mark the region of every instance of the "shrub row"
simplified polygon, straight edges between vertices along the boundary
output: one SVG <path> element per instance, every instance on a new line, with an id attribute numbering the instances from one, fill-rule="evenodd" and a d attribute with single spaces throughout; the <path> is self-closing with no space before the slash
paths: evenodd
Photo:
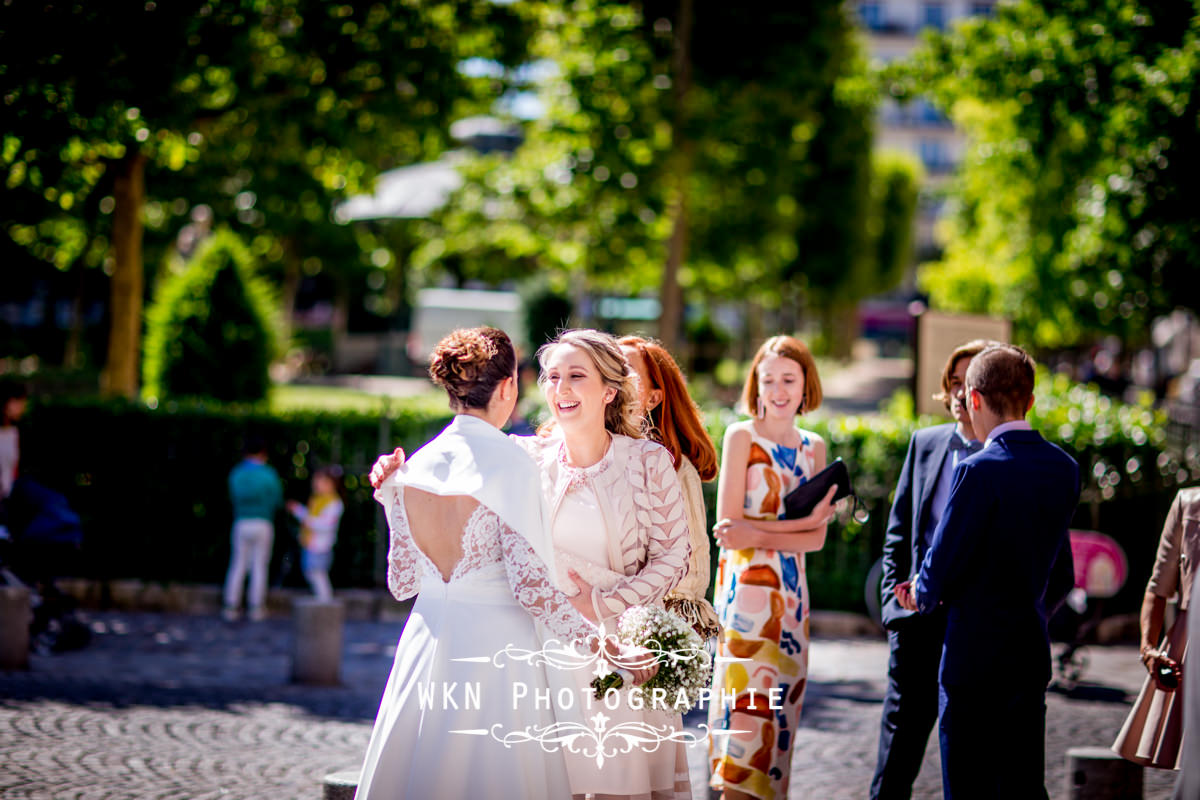
<path id="1" fill-rule="evenodd" d="M 377 454 L 400 444 L 410 452 L 445 424 L 446 414 L 404 408 L 383 418 L 355 413 L 292 412 L 272 415 L 252 408 L 168 402 L 155 409 L 138 404 L 78 399 L 40 400 L 31 411 L 23 452 L 25 470 L 65 493 L 84 519 L 86 534 L 84 573 L 96 577 L 219 582 L 228 560 L 230 515 L 225 478 L 238 457 L 242 439 L 251 428 L 264 433 L 271 443 L 271 460 L 285 480 L 287 497 L 305 500 L 311 468 L 324 463 L 340 463 L 346 470 L 347 508 L 339 536 L 332 576 L 336 586 L 370 586 L 382 582 L 378 555 L 385 546 L 382 523 L 364 476 Z M 1200 460 L 1195 452 L 1172 454 L 1165 449 L 1163 415 L 1145 406 L 1119 405 L 1090 388 L 1041 375 L 1032 423 L 1079 460 L 1084 480 L 1083 495 L 1074 525 L 1112 535 L 1124 548 L 1130 561 L 1130 578 L 1111 608 L 1133 609 L 1140 598 L 1152 562 L 1162 520 L 1178 486 L 1200 477 Z M 803 423 L 826 439 L 831 456 L 845 459 L 870 517 L 864 524 L 848 519 L 832 528 L 825 549 L 808 557 L 808 578 L 815 608 L 862 610 L 864 577 L 881 550 L 894 487 L 913 429 L 943 420 L 913 417 L 900 403 L 883 417 L 813 417 Z M 719 445 L 726 426 L 738 417 L 730 410 L 708 412 L 709 431 Z M 276 540 L 276 577 L 282 557 L 295 543 L 285 536 Z M 715 482 L 706 485 L 710 525 L 715 519 Z M 299 584 L 298 570 L 285 578 Z"/>
<path id="2" fill-rule="evenodd" d="M 191 402 L 166 402 L 155 408 L 133 403 L 82 399 L 41 399 L 31 407 L 22 441 L 22 471 L 65 493 L 84 521 L 85 537 L 82 563 L 74 570 L 89 577 L 213 583 L 222 581 L 227 564 L 231 519 L 226 476 L 240 457 L 242 443 L 250 430 L 262 433 L 270 442 L 270 461 L 284 479 L 286 498 L 307 501 L 313 467 L 338 463 L 345 469 L 346 509 L 340 529 L 331 577 L 336 587 L 375 585 L 376 549 L 385 544 L 378 533 L 377 507 L 365 476 L 377 454 L 398 444 L 410 450 L 427 440 L 446 422 L 447 414 L 402 409 L 384 418 L 360 414 L 299 411 L 273 414 L 251 408 Z M 298 567 L 281 575 L 284 559 L 297 556 L 293 523 L 281 516 L 273 556 L 272 580 L 300 583 Z"/>

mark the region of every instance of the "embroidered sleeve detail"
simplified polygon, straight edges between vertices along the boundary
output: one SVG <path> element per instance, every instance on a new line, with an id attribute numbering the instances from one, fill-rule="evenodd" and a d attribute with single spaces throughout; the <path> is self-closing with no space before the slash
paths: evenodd
<path id="1" fill-rule="evenodd" d="M 563 642 L 568 643 L 594 635 L 596 630 L 571 604 L 567 597 L 555 587 L 545 564 L 523 537 L 500 523 L 500 540 L 505 568 L 512 591 L 519 604 Z"/>
<path id="2" fill-rule="evenodd" d="M 389 543 L 387 580 L 389 591 L 398 600 L 405 600 L 417 594 L 420 590 L 422 569 L 420 559 L 423 556 L 413 542 L 403 500 L 403 487 L 397 487 L 390 499 L 390 505 L 387 509 L 390 538 Z"/>
<path id="3" fill-rule="evenodd" d="M 676 585 L 686 570 L 690 551 L 687 516 L 678 478 L 668 451 L 660 446 L 654 445 L 635 453 L 631 459 L 631 502 L 621 504 L 623 524 L 622 537 L 627 553 L 632 535 L 636 546 L 636 530 L 640 528 L 648 533 L 644 562 L 638 571 L 606 590 L 594 590 L 593 597 L 598 611 L 604 619 L 617 616 L 630 606 L 650 604 L 659 600 Z"/>

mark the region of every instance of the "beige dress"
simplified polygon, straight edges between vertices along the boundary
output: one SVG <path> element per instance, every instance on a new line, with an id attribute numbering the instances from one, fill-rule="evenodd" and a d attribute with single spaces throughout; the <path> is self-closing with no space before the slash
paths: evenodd
<path id="1" fill-rule="evenodd" d="M 1166 599 L 1179 592 L 1179 611 L 1161 646 L 1182 668 L 1187 654 L 1187 618 L 1196 561 L 1200 558 L 1200 487 L 1179 491 L 1166 518 L 1147 592 Z M 1174 692 L 1163 692 L 1148 675 L 1140 693 L 1112 748 L 1123 757 L 1142 765 L 1168 769 L 1179 769 L 1183 731 L 1184 705 L 1183 684 Z"/>
<path id="2" fill-rule="evenodd" d="M 558 583 L 567 595 L 576 591 L 566 572 L 572 568 L 593 586 L 593 604 L 611 631 L 619 615 L 630 606 L 660 603 L 687 568 L 689 548 L 688 525 L 678 481 L 669 453 L 656 443 L 616 435 L 601 461 L 583 469 L 567 466 L 561 437 L 513 437 L 542 468 L 544 492 L 550 506 Z M 619 795 L 648 800 L 687 800 L 691 797 L 684 744 L 665 742 L 656 746 L 636 746 L 607 758 L 601 763 L 582 753 L 566 753 L 567 772 L 573 794 Z M 605 729 L 611 730 L 622 723 L 642 723 L 668 732 L 682 730 L 682 716 L 667 712 L 603 707 Z M 574 669 L 557 676 L 570 683 L 576 692 L 589 692 L 593 672 Z"/>

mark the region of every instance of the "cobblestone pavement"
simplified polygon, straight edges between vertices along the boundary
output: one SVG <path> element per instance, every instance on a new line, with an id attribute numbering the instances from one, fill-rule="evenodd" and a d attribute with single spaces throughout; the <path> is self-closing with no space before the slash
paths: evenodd
<path id="1" fill-rule="evenodd" d="M 90 647 L 74 653 L 34 656 L 28 672 L 0 672 L 0 798 L 133 798 L 318 800 L 325 773 L 358 767 L 401 629 L 397 623 L 347 622 L 342 687 L 302 687 L 289 684 L 291 625 L 287 619 L 231 625 L 206 617 L 141 613 L 90 612 L 87 616 L 96 634 Z M 865 797 L 873 765 L 887 651 L 883 640 L 829 640 L 814 640 L 808 692 L 794 760 L 791 799 L 836 800 Z M 1070 745 L 1109 744 L 1141 679 L 1133 648 L 1091 648 L 1092 664 L 1081 687 L 1070 695 L 1052 693 L 1048 701 L 1047 784 L 1053 798 L 1065 797 L 1065 752 Z M 936 745 L 930 747 L 914 798 L 941 797 Z M 1149 769 L 1146 775 L 1146 799 L 1166 800 L 1173 776 Z M 707 798 L 704 751 L 694 747 L 690 753 L 695 798 Z M 996 769 L 1004 769 L 1003 754 L 998 753 Z"/>

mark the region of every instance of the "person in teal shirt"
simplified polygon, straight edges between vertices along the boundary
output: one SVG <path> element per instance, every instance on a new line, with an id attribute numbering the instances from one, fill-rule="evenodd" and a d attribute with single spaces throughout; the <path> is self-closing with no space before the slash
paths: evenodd
<path id="1" fill-rule="evenodd" d="M 224 589 L 224 618 L 232 622 L 240 617 L 243 589 L 249 572 L 248 615 L 253 621 L 264 618 L 268 570 L 274 535 L 274 518 L 283 501 L 282 483 L 278 475 L 268 462 L 266 441 L 261 436 L 252 435 L 247 438 L 244 459 L 231 470 L 228 481 L 234 519 L 231 534 L 231 557 Z"/>

